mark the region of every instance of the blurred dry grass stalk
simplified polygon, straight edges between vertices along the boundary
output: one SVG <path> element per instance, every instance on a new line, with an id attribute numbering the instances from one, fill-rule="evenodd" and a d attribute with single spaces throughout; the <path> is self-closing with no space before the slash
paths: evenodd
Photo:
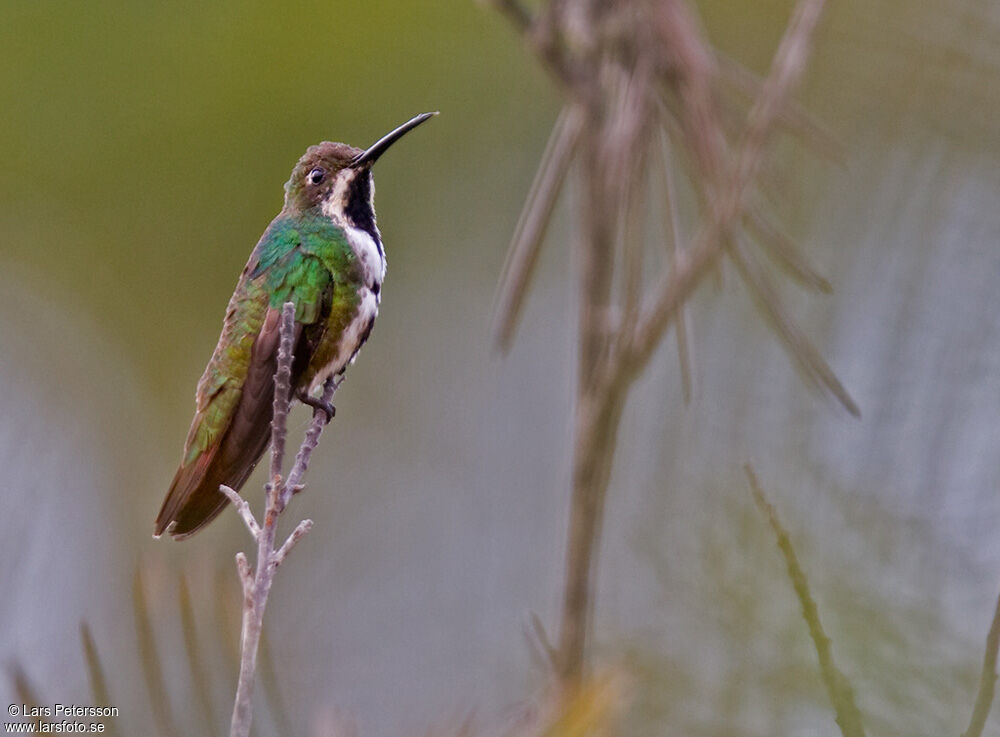
<path id="1" fill-rule="evenodd" d="M 509 347 L 549 220 L 572 163 L 577 165 L 582 193 L 576 247 L 579 270 L 578 358 L 571 501 L 562 610 L 554 656 L 560 682 L 571 687 L 583 677 L 594 565 L 619 424 L 628 393 L 649 362 L 671 324 L 675 323 L 685 389 L 689 386 L 689 349 L 683 312 L 688 298 L 723 255 L 728 256 L 769 322 L 807 379 L 831 393 L 855 416 L 860 410 L 817 350 L 790 318 L 757 252 L 750 247 L 751 238 L 787 272 L 806 285 L 826 292 L 829 286 L 755 203 L 755 186 L 767 156 L 768 142 L 783 127 L 820 149 L 829 149 L 827 135 L 788 99 L 804 70 L 824 0 L 802 0 L 796 5 L 765 80 L 760 81 L 734 63 L 722 61 L 706 41 L 694 10 L 683 0 L 549 0 L 533 15 L 515 0 L 491 0 L 523 34 L 528 47 L 551 74 L 566 98 L 513 238 L 496 299 L 495 330 L 501 348 Z M 658 277 L 644 290 L 644 207 L 653 163 L 665 179 L 665 239 L 669 244 Z M 701 215 L 697 232 L 687 242 L 679 235 L 673 181 L 675 160 L 683 160 Z M 717 85 L 724 78 L 754 96 L 741 131 L 727 131 L 717 99 Z"/>
<path id="2" fill-rule="evenodd" d="M 820 620 L 818 608 L 811 594 L 806 576 L 799 562 L 788 533 L 782 524 L 775 509 L 767 500 L 751 465 L 747 463 L 744 468 L 755 503 L 767 519 L 775 535 L 778 546 L 785 560 L 789 577 L 801 606 L 803 615 L 818 656 L 820 674 L 836 716 L 836 721 L 844 737 L 864 737 L 865 733 L 862 716 L 856 704 L 853 689 L 848 680 L 835 664 L 830 640 L 825 633 Z"/>
<path id="3" fill-rule="evenodd" d="M 200 735 L 210 736 L 221 734 L 208 661 L 212 660 L 211 645 L 221 643 L 227 672 L 238 671 L 243 651 L 229 635 L 242 617 L 241 602 L 223 593 L 213 599 L 214 615 L 210 635 L 206 638 L 198 638 L 195 610 L 186 577 L 182 573 L 175 582 L 171 573 L 141 565 L 136 568 L 132 589 L 132 611 L 136 630 L 138 663 L 152 709 L 147 723 L 152 731 L 165 737 L 175 737 L 186 732 L 179 725 L 184 715 L 195 714 Z M 183 681 L 192 685 L 199 702 L 197 709 L 185 707 L 178 714 L 172 706 L 166 674 L 169 657 L 164 659 L 158 639 L 156 607 L 150 605 L 148 590 L 176 584 L 186 660 Z M 106 707 L 121 704 L 113 697 L 126 689 L 120 678 L 117 693 L 109 685 L 106 674 L 121 674 L 120 664 L 108 663 L 107 653 L 102 654 L 87 623 L 82 621 L 80 628 L 81 648 L 88 675 L 91 705 Z M 279 688 L 279 678 L 267 639 L 261 634 L 258 668 L 269 713 L 276 733 L 288 735 L 293 733 L 290 717 Z M 26 671 L 16 659 L 8 664 L 7 672 L 13 692 L 24 706 L 34 707 L 55 703 L 56 699 L 33 684 Z M 123 733 L 116 718 L 103 719 L 104 733 L 116 737 Z M 230 574 L 219 567 L 215 589 L 224 593 L 228 588 L 222 579 Z M 27 718 L 39 728 L 41 716 Z M 231 683 L 223 687 L 230 693 Z M 334 732 L 320 732 L 326 737 Z"/>

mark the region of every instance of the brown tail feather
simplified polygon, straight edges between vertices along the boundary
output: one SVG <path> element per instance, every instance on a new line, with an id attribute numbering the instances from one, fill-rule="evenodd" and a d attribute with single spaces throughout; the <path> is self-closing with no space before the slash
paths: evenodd
<path id="1" fill-rule="evenodd" d="M 263 454 L 270 438 L 274 390 L 273 379 L 276 364 L 280 311 L 270 309 L 252 350 L 251 363 L 239 402 L 227 429 L 217 448 L 206 451 L 190 464 L 179 468 L 156 521 L 154 535 L 158 537 L 166 532 L 178 540 L 191 535 L 216 517 L 229 501 L 218 489 L 223 484 L 239 491 Z M 305 351 L 296 350 L 292 376 L 293 386 L 308 361 Z M 302 326 L 296 322 L 296 332 L 293 344 L 297 346 Z"/>
<path id="2" fill-rule="evenodd" d="M 179 468 L 156 522 L 154 535 L 159 536 L 165 532 L 179 540 L 193 534 L 214 519 L 229 501 L 218 489 L 222 483 L 239 491 L 252 472 L 267 446 L 270 436 L 270 412 L 259 422 L 249 428 L 250 432 L 228 432 L 217 452 L 204 455 L 192 464 Z"/>

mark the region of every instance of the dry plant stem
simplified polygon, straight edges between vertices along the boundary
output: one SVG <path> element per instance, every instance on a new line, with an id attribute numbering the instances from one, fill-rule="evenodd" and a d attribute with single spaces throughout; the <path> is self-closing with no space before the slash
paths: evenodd
<path id="1" fill-rule="evenodd" d="M 509 347 L 552 214 L 578 143 L 583 119 L 582 110 L 571 102 L 564 107 L 550 137 L 515 231 L 497 290 L 494 332 L 498 343 L 503 351 Z"/>
<path id="2" fill-rule="evenodd" d="M 963 737 L 980 737 L 993 700 L 997 675 L 997 668 L 998 648 L 1000 648 L 1000 597 L 998 599 L 990 629 L 986 639 L 986 646 L 978 691 L 973 712 L 967 730 L 963 733 Z"/>
<path id="3" fill-rule="evenodd" d="M 290 382 L 294 333 L 294 303 L 288 302 L 283 305 L 275 385 L 271 445 L 270 481 L 266 486 L 266 504 L 262 523 L 254 518 L 248 504 L 234 490 L 222 485 L 220 489 L 231 501 L 257 543 L 256 568 L 252 570 L 243 552 L 237 554 L 236 560 L 244 595 L 242 621 L 240 670 L 231 724 L 230 737 L 248 737 L 252 718 L 252 699 L 264 613 L 275 571 L 294 546 L 311 528 L 312 520 L 302 520 L 280 547 L 276 547 L 277 522 L 293 494 L 300 489 L 312 451 L 316 447 L 325 422 L 324 412 L 315 412 L 287 479 L 283 482 L 281 474 L 284 457 L 290 399 Z M 322 400 L 329 403 L 339 383 L 331 377 L 324 387 Z"/>
<path id="4" fill-rule="evenodd" d="M 583 675 L 585 648 L 593 600 L 592 593 L 594 561 L 599 544 L 607 490 L 622 411 L 624 394 L 616 390 L 610 393 L 589 391 L 578 396 L 574 440 L 573 482 L 566 556 L 565 580 L 557 656 L 559 677 L 565 686 L 573 688 L 579 685 Z"/>
<path id="5" fill-rule="evenodd" d="M 593 598 L 591 590 L 614 452 L 627 386 L 607 384 L 604 380 L 604 363 L 626 331 L 632 328 L 638 313 L 640 281 L 636 272 L 641 265 L 639 206 L 644 197 L 645 170 L 642 152 L 649 144 L 652 105 L 648 97 L 649 83 L 644 69 L 638 69 L 632 78 L 623 80 L 620 102 L 603 120 L 600 113 L 590 110 L 581 145 L 581 173 L 584 198 L 583 219 L 578 247 L 580 266 L 579 350 L 571 499 L 563 600 L 557 654 L 557 671 L 564 686 L 577 687 L 583 675 L 584 656 Z M 613 325 L 609 317 L 616 237 L 620 235 L 625 270 L 623 288 L 625 306 L 621 325 Z"/>
<path id="6" fill-rule="evenodd" d="M 830 639 L 826 635 L 822 627 L 817 606 L 810 592 L 807 579 L 798 561 L 788 533 L 782 525 L 773 506 L 766 499 L 751 464 L 747 463 L 744 467 L 755 503 L 767 519 L 776 537 L 778 546 L 785 560 L 789 577 L 800 603 L 805 620 L 819 660 L 820 674 L 835 712 L 837 723 L 844 737 L 864 737 L 865 733 L 861 715 L 856 704 L 851 686 L 847 679 L 834 664 Z"/>
<path id="7" fill-rule="evenodd" d="M 618 395 L 613 398 L 604 391 L 598 368 L 602 364 L 607 346 L 609 304 L 615 240 L 615 199 L 608 196 L 606 177 L 608 173 L 601 156 L 603 128 L 591 116 L 586 123 L 582 145 L 581 175 L 585 198 L 579 247 L 580 275 L 579 337 L 571 503 L 566 555 L 566 567 L 558 646 L 558 674 L 564 685 L 576 687 L 582 675 L 584 651 L 590 612 L 593 560 L 603 518 L 604 502 L 621 408 Z"/>

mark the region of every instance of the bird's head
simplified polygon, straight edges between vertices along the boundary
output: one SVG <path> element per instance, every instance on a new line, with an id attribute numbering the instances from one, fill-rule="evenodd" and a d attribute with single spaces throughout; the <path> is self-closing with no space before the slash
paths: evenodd
<path id="1" fill-rule="evenodd" d="M 388 134 L 366 149 L 360 149 L 342 143 L 324 142 L 310 147 L 297 163 L 285 187 L 285 207 L 294 211 L 303 212 L 319 207 L 328 218 L 367 231 L 374 230 L 373 185 L 371 171 L 374 163 L 394 142 L 437 113 L 424 113 L 413 118 Z"/>

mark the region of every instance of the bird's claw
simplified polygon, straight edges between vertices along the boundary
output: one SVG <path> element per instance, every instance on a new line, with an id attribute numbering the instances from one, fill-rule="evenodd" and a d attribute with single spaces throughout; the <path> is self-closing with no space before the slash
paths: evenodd
<path id="1" fill-rule="evenodd" d="M 313 408 L 315 417 L 316 412 L 323 412 L 326 417 L 325 423 L 327 424 L 335 417 L 336 411 L 334 405 L 330 402 L 324 402 L 322 399 L 314 397 L 303 391 L 299 391 L 296 396 L 301 402 Z"/>

